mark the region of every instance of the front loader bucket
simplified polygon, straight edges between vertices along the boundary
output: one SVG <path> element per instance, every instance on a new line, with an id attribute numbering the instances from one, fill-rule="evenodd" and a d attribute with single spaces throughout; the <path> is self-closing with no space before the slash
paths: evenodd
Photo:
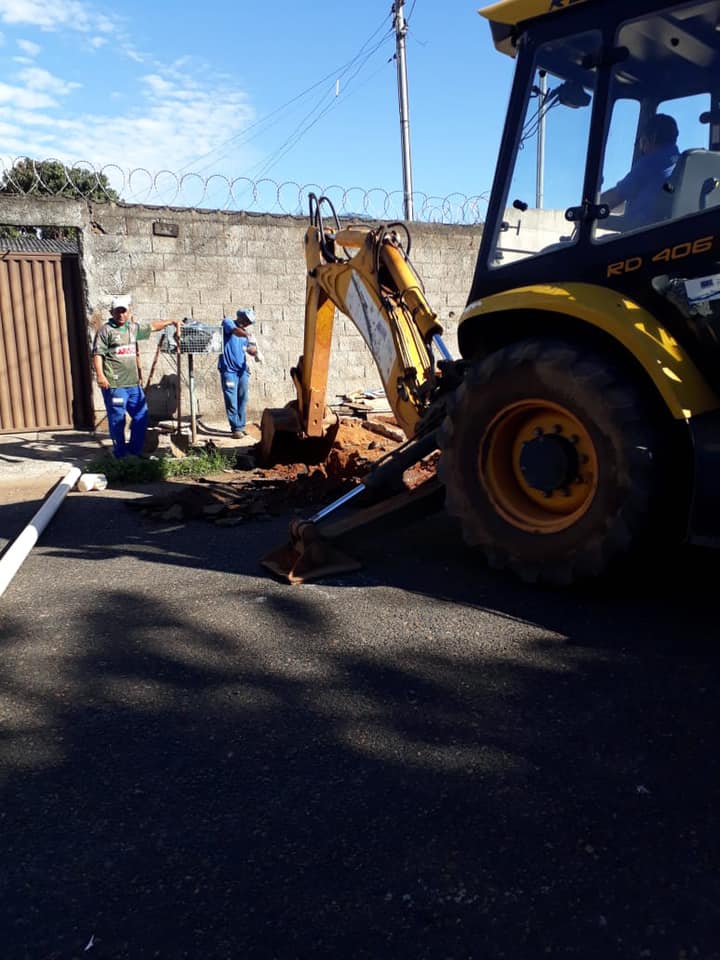
<path id="1" fill-rule="evenodd" d="M 302 433 L 301 424 L 296 402 L 293 402 L 282 408 L 266 408 L 263 412 L 261 420 L 261 437 L 259 451 L 260 464 L 267 467 L 277 464 L 286 464 L 302 463 L 310 465 L 324 462 L 328 457 L 339 428 L 339 418 L 334 414 L 328 414 L 323 421 L 324 432 L 320 437 L 308 437 Z"/>
<path id="2" fill-rule="evenodd" d="M 337 574 L 357 571 L 363 566 L 360 562 L 340 550 L 329 541 L 323 538 L 314 523 L 306 521 L 295 521 L 290 527 L 290 541 L 285 545 L 270 552 L 261 559 L 260 563 L 278 577 L 292 584 L 299 584 Z"/>

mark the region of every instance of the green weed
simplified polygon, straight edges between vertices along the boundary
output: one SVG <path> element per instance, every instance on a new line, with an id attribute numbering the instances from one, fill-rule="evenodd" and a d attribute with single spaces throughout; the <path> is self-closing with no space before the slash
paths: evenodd
<path id="1" fill-rule="evenodd" d="M 216 449 L 192 448 L 184 459 L 167 456 L 161 456 L 149 458 L 133 456 L 117 459 L 107 454 L 97 458 L 88 465 L 88 472 L 101 473 L 105 474 L 109 482 L 120 485 L 148 483 L 176 477 L 194 478 L 220 472 L 225 469 L 233 468 L 237 454 L 235 450 L 223 451 Z"/>

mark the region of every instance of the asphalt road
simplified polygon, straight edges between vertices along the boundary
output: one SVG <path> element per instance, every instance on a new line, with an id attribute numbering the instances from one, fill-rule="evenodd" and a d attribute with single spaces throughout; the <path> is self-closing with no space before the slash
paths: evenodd
<path id="1" fill-rule="evenodd" d="M 358 550 L 368 565 L 358 574 L 294 589 L 264 577 L 256 558 L 285 536 L 285 518 L 234 527 L 145 525 L 117 493 L 70 494 L 0 601 L 0 768 L 1 780 L 0 956 L 5 960 L 144 960 L 148 958 L 395 958 L 445 960 L 520 958 L 711 960 L 720 956 L 717 604 L 720 558 L 691 550 L 584 588 L 555 593 L 523 586 L 493 574 L 459 546 L 455 532 L 442 515 L 403 531 L 368 537 Z M 38 504 L 0 505 L 0 528 L 7 540 L 20 530 Z"/>

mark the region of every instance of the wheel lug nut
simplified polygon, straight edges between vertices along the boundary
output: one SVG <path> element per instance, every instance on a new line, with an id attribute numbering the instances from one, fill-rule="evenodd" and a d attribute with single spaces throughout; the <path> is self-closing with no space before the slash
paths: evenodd
<path id="1" fill-rule="evenodd" d="M 536 438 L 542 437 L 544 434 L 543 428 L 537 427 L 533 432 L 533 436 Z"/>
<path id="2" fill-rule="evenodd" d="M 555 424 L 553 428 L 554 434 L 558 434 L 562 433 L 562 426 L 559 424 Z"/>
<path id="3" fill-rule="evenodd" d="M 548 499 L 552 498 L 553 494 L 553 491 L 544 491 L 544 496 L 547 500 Z"/>
<path id="4" fill-rule="evenodd" d="M 572 444 L 576 445 L 579 443 L 579 439 L 578 435 L 572 434 L 569 439 Z"/>

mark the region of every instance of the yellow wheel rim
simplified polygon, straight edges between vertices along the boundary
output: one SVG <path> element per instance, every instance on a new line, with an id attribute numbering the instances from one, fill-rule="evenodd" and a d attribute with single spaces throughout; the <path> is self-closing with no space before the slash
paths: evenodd
<path id="1" fill-rule="evenodd" d="M 595 447 L 588 430 L 579 419 L 564 407 L 546 400 L 527 399 L 503 408 L 495 417 L 483 435 L 479 460 L 480 478 L 496 510 L 508 523 L 527 532 L 547 534 L 560 532 L 572 526 L 587 512 L 596 494 L 598 481 L 598 462 Z"/>

